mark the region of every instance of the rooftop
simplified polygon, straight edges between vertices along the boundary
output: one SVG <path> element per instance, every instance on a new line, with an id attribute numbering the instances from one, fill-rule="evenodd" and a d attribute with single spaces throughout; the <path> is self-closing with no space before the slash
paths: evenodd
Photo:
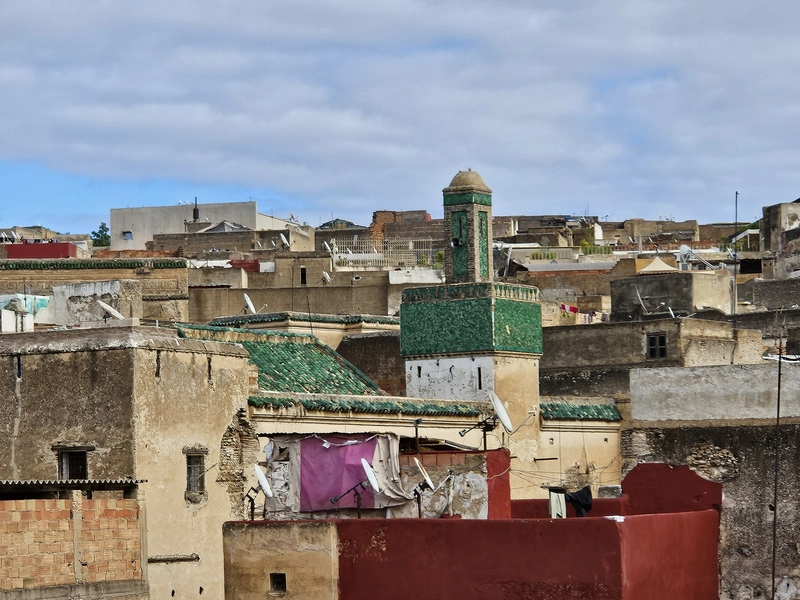
<path id="1" fill-rule="evenodd" d="M 365 396 L 386 396 L 375 383 L 327 345 L 310 335 L 279 332 L 259 331 L 209 326 L 182 325 L 177 327 L 180 337 L 186 337 L 240 343 L 250 355 L 250 362 L 258 368 L 258 387 L 264 391 Z"/>

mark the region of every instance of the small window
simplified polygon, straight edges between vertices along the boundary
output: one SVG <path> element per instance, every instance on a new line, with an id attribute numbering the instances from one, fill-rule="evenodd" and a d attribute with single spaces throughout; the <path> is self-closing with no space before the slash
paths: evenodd
<path id="1" fill-rule="evenodd" d="M 663 359 L 667 357 L 666 334 L 664 333 L 653 333 L 647 335 L 647 355 L 648 359 Z"/>
<path id="2" fill-rule="evenodd" d="M 421 366 L 417 366 L 417 377 L 420 378 L 421 378 L 422 370 Z"/>
<path id="3" fill-rule="evenodd" d="M 482 390 L 482 368 L 478 366 L 477 371 L 477 384 L 478 390 Z"/>
<path id="4" fill-rule="evenodd" d="M 62 480 L 83 480 L 88 479 L 87 451 L 59 451 L 59 478 Z"/>
<path id="5" fill-rule="evenodd" d="M 128 241 L 132 240 L 133 236 L 131 231 L 123 231 L 122 234 L 123 240 Z"/>
<path id="6" fill-rule="evenodd" d="M 270 573 L 270 592 L 286 592 L 287 588 L 286 573 Z"/>
<path id="7" fill-rule="evenodd" d="M 300 270 L 300 285 L 306 285 L 307 283 L 307 274 L 306 267 L 301 265 Z"/>
<path id="8" fill-rule="evenodd" d="M 187 454 L 187 492 L 205 492 L 205 456 L 202 454 Z"/>

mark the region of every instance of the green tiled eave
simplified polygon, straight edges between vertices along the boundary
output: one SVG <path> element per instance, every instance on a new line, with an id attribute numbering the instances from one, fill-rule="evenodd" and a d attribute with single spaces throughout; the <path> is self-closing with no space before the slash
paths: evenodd
<path id="1" fill-rule="evenodd" d="M 441 402 L 430 401 L 424 402 L 401 401 L 393 399 L 328 399 L 302 398 L 296 399 L 272 397 L 250 396 L 247 404 L 256 408 L 287 408 L 295 406 L 300 406 L 310 411 L 347 412 L 381 414 L 401 414 L 419 416 L 444 416 L 477 417 L 490 412 L 489 406 L 475 403 Z"/>
<path id="2" fill-rule="evenodd" d="M 65 270 L 98 269 L 135 269 L 140 268 L 167 269 L 187 268 L 186 259 L 166 259 L 152 260 L 130 259 L 27 259 L 23 260 L 15 259 L 0 260 L 0 270 Z"/>
<path id="3" fill-rule="evenodd" d="M 487 206 L 492 206 L 492 195 L 478 192 L 471 192 L 467 193 L 445 193 L 443 196 L 443 206 L 452 206 L 468 204 L 473 204 Z"/>
<path id="4" fill-rule="evenodd" d="M 546 420 L 600 421 L 613 422 L 617 422 L 621 420 L 621 416 L 616 407 L 611 405 L 589 404 L 549 403 L 541 403 L 540 408 L 542 418 Z"/>
<path id="5" fill-rule="evenodd" d="M 268 323 L 288 321 L 341 324 L 356 324 L 360 323 L 394 325 L 399 325 L 399 319 L 395 317 L 372 315 L 327 315 L 311 313 L 287 312 L 221 317 L 215 319 L 209 323 L 213 326 L 234 326 L 247 323 Z"/>

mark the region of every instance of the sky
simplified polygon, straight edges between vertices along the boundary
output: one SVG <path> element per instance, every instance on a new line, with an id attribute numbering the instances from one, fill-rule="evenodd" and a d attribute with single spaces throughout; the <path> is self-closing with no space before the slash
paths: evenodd
<path id="1" fill-rule="evenodd" d="M 575 214 L 616 221 L 634 217 L 734 221 L 734 193 L 739 192 L 738 219 L 746 223 L 761 216 L 761 207 L 800 197 L 800 70 L 799 3 L 666 0 L 567 1 L 509 0 L 359 0 L 275 2 L 271 0 L 119 1 L 4 0 L 0 4 L 0 227 L 41 224 L 63 233 L 88 233 L 109 218 L 109 209 L 200 202 L 257 201 L 260 212 L 317 225 L 334 217 L 369 225 L 374 210 L 428 210 L 435 219 L 443 216 L 441 191 L 459 170 L 476 169 L 493 190 L 494 215 Z"/>

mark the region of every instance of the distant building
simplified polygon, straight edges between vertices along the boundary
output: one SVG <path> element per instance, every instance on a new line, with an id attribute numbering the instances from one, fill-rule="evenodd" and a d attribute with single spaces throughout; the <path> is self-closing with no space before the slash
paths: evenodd
<path id="1" fill-rule="evenodd" d="M 189 224 L 208 226 L 228 220 L 253 230 L 283 230 L 294 225 L 294 222 L 259 213 L 256 202 L 211 203 L 194 205 L 190 204 L 177 205 L 110 209 L 110 231 L 111 241 L 110 250 L 144 250 L 155 234 L 181 234 L 191 231 Z"/>

